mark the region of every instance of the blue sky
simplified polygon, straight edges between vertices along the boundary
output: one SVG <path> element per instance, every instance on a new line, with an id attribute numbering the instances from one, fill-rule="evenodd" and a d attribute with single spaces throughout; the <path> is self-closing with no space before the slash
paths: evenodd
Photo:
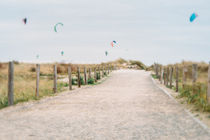
<path id="1" fill-rule="evenodd" d="M 157 62 L 164 64 L 179 62 L 183 60 L 200 61 L 208 62 L 210 59 L 209 51 L 210 53 L 210 1 L 208 0 L 116 0 L 17 0 L 5 0 L 0 2 L 0 25 L 1 29 L 0 42 L 0 61 L 4 61 L 15 60 L 27 62 L 46 62 L 63 61 L 75 63 L 97 63 L 114 60 L 120 57 L 127 59 L 132 59 L 139 60 L 148 65 Z M 189 16 L 195 11 L 199 16 L 193 23 L 189 23 Z M 58 34 L 54 32 L 53 27 L 57 22 L 61 22 L 65 25 L 59 28 Z M 119 43 L 119 47 L 112 48 L 110 44 L 113 39 Z M 28 24 L 24 25 L 21 20 L 26 16 L 28 19 Z M 59 55 L 62 50 L 65 52 L 64 56 Z M 105 54 L 105 50 L 110 53 L 106 58 Z M 40 59 L 36 59 L 36 54 L 40 54 Z"/>

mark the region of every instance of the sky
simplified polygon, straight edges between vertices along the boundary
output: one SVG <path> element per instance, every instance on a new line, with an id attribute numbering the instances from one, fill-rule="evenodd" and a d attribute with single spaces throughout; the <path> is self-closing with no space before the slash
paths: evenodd
<path id="1" fill-rule="evenodd" d="M 110 61 L 120 58 L 131 60 L 137 60 L 141 61 L 147 65 L 151 65 L 155 62 L 165 64 L 180 62 L 183 60 L 190 61 L 203 61 L 208 62 L 210 59 L 210 0 L 118 0 L 0 0 L 0 26 L 1 30 L 0 39 L 0 62 L 15 60 L 22 62 L 60 62 L 62 61 L 74 63 L 98 63 Z M 193 23 L 189 22 L 189 17 L 195 11 L 199 16 Z M 58 33 L 54 32 L 54 24 L 61 22 L 65 25 L 62 27 L 58 26 Z M 118 42 L 118 47 L 113 47 L 109 44 L 114 40 Z M 27 25 L 23 24 L 22 19 L 27 17 L 28 21 Z M 61 57 L 61 51 L 64 51 L 64 55 Z M 105 51 L 108 51 L 108 56 L 105 55 Z M 40 55 L 37 60 L 36 55 Z"/>

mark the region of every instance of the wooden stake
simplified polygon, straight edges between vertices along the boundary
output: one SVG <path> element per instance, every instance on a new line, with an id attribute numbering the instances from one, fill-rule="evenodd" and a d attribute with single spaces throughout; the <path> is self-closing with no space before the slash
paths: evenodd
<path id="1" fill-rule="evenodd" d="M 163 82 L 164 70 L 163 66 L 161 66 L 160 68 L 161 70 L 160 81 L 161 85 Z"/>
<path id="2" fill-rule="evenodd" d="M 97 77 L 96 68 L 94 68 L 94 77 L 96 83 L 97 81 Z"/>
<path id="3" fill-rule="evenodd" d="M 91 79 L 91 68 L 89 68 L 88 73 L 88 79 Z"/>
<path id="4" fill-rule="evenodd" d="M 173 76 L 173 67 L 171 67 L 170 72 L 170 88 L 172 88 Z"/>
<path id="5" fill-rule="evenodd" d="M 9 62 L 8 77 L 8 104 L 9 106 L 14 104 L 14 62 Z"/>
<path id="6" fill-rule="evenodd" d="M 176 92 L 178 92 L 179 88 L 178 84 L 179 80 L 179 69 L 177 65 L 176 67 Z"/>
<path id="7" fill-rule="evenodd" d="M 188 71 L 185 65 L 183 68 L 183 79 L 182 83 L 183 89 L 185 87 L 187 79 L 187 71 Z"/>
<path id="8" fill-rule="evenodd" d="M 86 86 L 87 84 L 87 71 L 85 66 L 84 68 L 84 80 Z"/>
<path id="9" fill-rule="evenodd" d="M 68 66 L 68 70 L 69 84 L 69 90 L 72 90 L 72 77 L 71 66 Z"/>
<path id="10" fill-rule="evenodd" d="M 206 95 L 207 99 L 208 104 L 210 104 L 210 63 L 209 61 L 208 74 L 208 84 L 207 97 Z"/>
<path id="11" fill-rule="evenodd" d="M 195 85 L 196 87 L 197 73 L 197 64 L 193 64 L 192 67 L 192 82 L 193 90 L 193 94 L 195 94 L 195 87 L 196 89 Z"/>
<path id="12" fill-rule="evenodd" d="M 77 78 L 78 84 L 79 89 L 81 86 L 80 73 L 80 68 L 78 66 L 77 71 L 77 76 L 78 80 Z"/>
<path id="13" fill-rule="evenodd" d="M 36 95 L 34 96 L 39 97 L 39 86 L 40 72 L 40 64 L 36 64 Z"/>
<path id="14" fill-rule="evenodd" d="M 54 68 L 54 88 L 53 89 L 54 93 L 57 93 L 57 67 L 55 63 Z"/>

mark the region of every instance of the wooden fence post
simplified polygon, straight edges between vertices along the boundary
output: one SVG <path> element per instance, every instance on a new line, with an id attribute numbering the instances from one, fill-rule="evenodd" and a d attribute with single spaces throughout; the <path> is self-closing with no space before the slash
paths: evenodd
<path id="1" fill-rule="evenodd" d="M 101 79 L 101 77 L 100 66 L 98 68 L 99 79 Z"/>
<path id="2" fill-rule="evenodd" d="M 171 67 L 170 72 L 170 88 L 172 88 L 173 76 L 173 67 Z"/>
<path id="3" fill-rule="evenodd" d="M 208 74 L 208 84 L 207 97 L 206 95 L 207 99 L 208 104 L 210 104 L 210 63 L 209 61 Z"/>
<path id="4" fill-rule="evenodd" d="M 166 80 L 166 86 L 169 86 L 169 67 L 167 67 Z"/>
<path id="5" fill-rule="evenodd" d="M 179 84 L 178 86 L 179 78 L 179 69 L 177 65 L 176 67 L 176 92 L 178 92 Z"/>
<path id="6" fill-rule="evenodd" d="M 84 68 L 84 80 L 86 86 L 87 84 L 87 71 L 85 66 Z"/>
<path id="7" fill-rule="evenodd" d="M 54 68 L 54 87 L 53 90 L 55 94 L 57 91 L 57 67 L 55 63 Z"/>
<path id="8" fill-rule="evenodd" d="M 164 70 L 163 75 L 164 85 L 166 85 L 166 68 L 163 68 L 163 72 Z"/>
<path id="9" fill-rule="evenodd" d="M 183 76 L 182 87 L 184 88 L 186 84 L 187 78 L 187 71 L 188 71 L 186 66 L 184 66 L 183 69 Z"/>
<path id="10" fill-rule="evenodd" d="M 81 87 L 81 83 L 80 74 L 80 68 L 78 66 L 77 71 L 77 77 L 78 79 L 77 80 L 79 89 Z"/>
<path id="11" fill-rule="evenodd" d="M 40 73 L 40 64 L 36 64 L 36 95 L 34 96 L 39 97 L 39 87 Z"/>
<path id="12" fill-rule="evenodd" d="M 158 68 L 159 72 L 159 76 L 158 77 L 160 82 L 161 80 L 161 73 L 162 75 L 161 70 L 161 65 L 159 65 L 159 70 Z"/>
<path id="13" fill-rule="evenodd" d="M 197 73 L 197 64 L 193 64 L 192 67 L 192 80 L 193 92 L 195 95 L 195 87 L 196 89 L 195 85 L 196 87 Z"/>
<path id="14" fill-rule="evenodd" d="M 94 77 L 96 83 L 97 81 L 97 77 L 96 68 L 94 68 Z"/>
<path id="15" fill-rule="evenodd" d="M 160 81 L 161 85 L 163 82 L 164 70 L 162 65 L 160 68 L 161 70 Z"/>
<path id="16" fill-rule="evenodd" d="M 102 77 L 104 77 L 104 66 L 102 66 Z"/>
<path id="17" fill-rule="evenodd" d="M 91 79 L 91 68 L 89 68 L 88 73 L 88 79 Z"/>
<path id="18" fill-rule="evenodd" d="M 72 90 L 72 77 L 71 66 L 68 66 L 68 70 L 69 84 L 69 90 Z"/>
<path id="19" fill-rule="evenodd" d="M 8 77 L 8 104 L 9 106 L 14 104 L 14 62 L 9 62 Z"/>

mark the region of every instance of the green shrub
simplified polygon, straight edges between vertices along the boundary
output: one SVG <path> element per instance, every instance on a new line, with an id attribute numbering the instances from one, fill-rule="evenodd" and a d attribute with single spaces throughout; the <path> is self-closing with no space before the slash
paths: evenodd
<path id="1" fill-rule="evenodd" d="M 78 82 L 77 78 L 72 78 L 72 85 L 77 85 L 78 83 Z M 83 77 L 80 77 L 80 79 L 81 85 L 85 85 L 85 83 Z"/>
<path id="2" fill-rule="evenodd" d="M 72 78 L 72 85 L 77 85 L 77 79 L 76 78 Z"/>
<path id="3" fill-rule="evenodd" d="M 91 79 L 88 79 L 88 84 L 94 84 L 95 80 L 93 78 L 89 78 Z"/>
<path id="4" fill-rule="evenodd" d="M 160 77 L 156 76 L 156 74 L 151 74 L 151 75 L 154 79 L 158 79 Z"/>

